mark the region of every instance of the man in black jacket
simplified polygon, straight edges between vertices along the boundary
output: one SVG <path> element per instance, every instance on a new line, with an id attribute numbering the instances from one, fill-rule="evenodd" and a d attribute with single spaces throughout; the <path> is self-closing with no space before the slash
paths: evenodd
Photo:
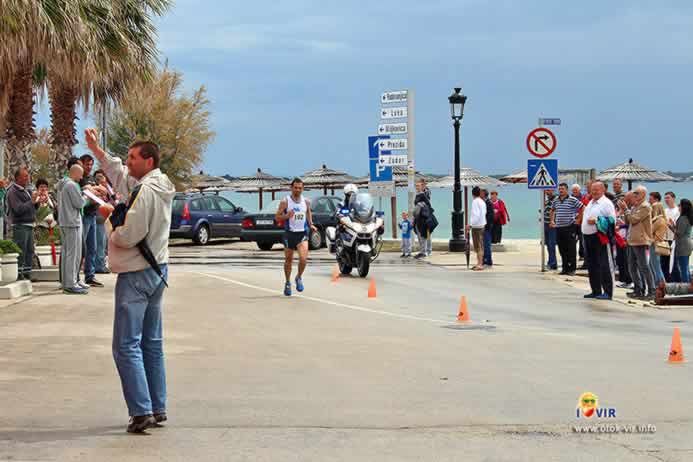
<path id="1" fill-rule="evenodd" d="M 38 200 L 38 195 L 35 191 L 31 194 L 26 188 L 30 181 L 30 176 L 27 168 L 19 168 L 14 175 L 14 182 L 10 187 L 7 193 L 7 198 L 8 212 L 12 223 L 13 233 L 13 241 L 18 245 L 22 252 L 19 259 L 18 267 L 19 279 L 23 279 L 30 280 L 33 261 L 34 249 L 34 240 L 33 236 L 36 216 L 35 205 Z"/>
<path id="2" fill-rule="evenodd" d="M 484 257 L 483 264 L 487 266 L 493 266 L 492 253 L 492 230 L 495 216 L 494 207 L 487 189 L 481 189 L 481 197 L 484 201 L 486 205 L 486 225 L 484 229 Z"/>
<path id="3" fill-rule="evenodd" d="M 84 208 L 82 217 L 83 227 L 83 243 L 84 275 L 85 283 L 90 286 L 99 288 L 105 286 L 100 282 L 95 279 L 96 270 L 97 246 L 97 227 L 96 217 L 99 205 L 91 199 Z M 93 156 L 86 154 L 80 157 L 84 171 L 83 177 L 79 185 L 84 189 L 86 185 L 93 186 L 97 185 L 91 174 L 94 162 Z"/>

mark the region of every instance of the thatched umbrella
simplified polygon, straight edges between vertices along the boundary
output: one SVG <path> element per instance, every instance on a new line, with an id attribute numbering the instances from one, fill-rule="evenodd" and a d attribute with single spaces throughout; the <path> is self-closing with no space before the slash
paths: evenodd
<path id="1" fill-rule="evenodd" d="M 242 177 L 230 182 L 230 187 L 238 192 L 259 193 L 259 210 L 263 210 L 263 192 L 271 192 L 273 201 L 275 197 L 275 192 L 284 190 L 287 188 L 283 185 L 286 180 L 285 178 L 278 177 L 265 173 L 259 167 L 255 175 Z"/>
<path id="2" fill-rule="evenodd" d="M 598 180 L 608 182 L 617 179 L 628 181 L 628 189 L 631 190 L 633 181 L 647 182 L 670 181 L 676 180 L 671 176 L 646 167 L 634 162 L 632 158 L 628 161 L 607 169 L 601 172 L 597 177 Z"/>
<path id="3" fill-rule="evenodd" d="M 230 182 L 226 179 L 222 177 L 207 175 L 201 172 L 197 175 L 193 175 L 191 179 L 191 189 L 196 189 L 201 191 L 208 190 L 221 191 L 229 188 Z"/>
<path id="4" fill-rule="evenodd" d="M 469 234 L 465 228 L 468 223 L 468 188 L 478 186 L 499 186 L 503 183 L 492 177 L 482 175 L 480 172 L 470 168 L 460 168 L 460 184 L 464 189 L 464 203 L 465 235 L 468 243 L 469 241 Z M 454 187 L 455 176 L 446 176 L 428 184 L 430 188 L 445 188 Z M 466 251 L 467 266 L 469 267 L 470 259 L 470 248 L 467 244 Z"/>
<path id="5" fill-rule="evenodd" d="M 303 175 L 302 179 L 307 189 L 316 188 L 322 188 L 325 195 L 327 195 L 327 190 L 331 189 L 334 195 L 335 188 L 342 187 L 347 184 L 355 182 L 356 178 L 344 172 L 341 172 L 327 168 L 327 167 L 324 163 L 320 169 L 307 172 Z"/>
<path id="6" fill-rule="evenodd" d="M 527 178 L 528 174 L 526 169 L 525 169 L 500 178 L 499 180 L 506 183 L 510 183 L 514 184 L 519 183 L 527 183 L 528 179 Z"/>

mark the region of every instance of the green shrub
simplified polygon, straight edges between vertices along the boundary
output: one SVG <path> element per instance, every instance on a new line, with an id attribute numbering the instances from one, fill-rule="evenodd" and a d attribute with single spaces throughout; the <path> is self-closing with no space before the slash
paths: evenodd
<path id="1" fill-rule="evenodd" d="M 35 245 L 38 246 L 45 246 L 50 245 L 52 239 L 55 243 L 56 245 L 60 245 L 61 241 L 61 229 L 57 226 L 53 228 L 53 234 L 52 238 L 49 233 L 49 229 L 44 227 L 37 226 L 34 233 Z"/>
<path id="2" fill-rule="evenodd" d="M 3 254 L 9 254 L 16 253 L 21 254 L 21 250 L 18 245 L 14 242 L 10 240 L 0 240 L 0 253 Z"/>

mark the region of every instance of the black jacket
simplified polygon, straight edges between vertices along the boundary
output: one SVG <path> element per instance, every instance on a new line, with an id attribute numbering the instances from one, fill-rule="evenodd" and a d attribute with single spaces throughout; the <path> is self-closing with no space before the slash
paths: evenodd
<path id="1" fill-rule="evenodd" d="M 485 230 L 490 231 L 493 226 L 495 215 L 493 204 L 490 198 L 486 197 L 485 201 L 486 207 L 486 223 Z"/>
<path id="2" fill-rule="evenodd" d="M 35 224 L 36 213 L 31 194 L 26 190 L 13 183 L 7 191 L 7 205 L 8 211 L 12 224 Z"/>

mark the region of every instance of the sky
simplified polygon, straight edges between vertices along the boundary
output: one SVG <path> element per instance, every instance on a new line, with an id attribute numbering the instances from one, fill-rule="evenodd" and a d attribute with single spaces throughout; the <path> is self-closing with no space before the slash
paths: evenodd
<path id="1" fill-rule="evenodd" d="M 526 167 L 525 136 L 536 126 L 538 116 L 560 118 L 557 155 L 561 168 L 606 168 L 632 158 L 645 165 L 664 170 L 693 171 L 693 3 L 688 1 L 584 0 L 579 2 L 518 0 L 376 0 L 282 0 L 247 2 L 224 0 L 178 0 L 173 10 L 158 21 L 162 60 L 183 73 L 187 91 L 205 84 L 211 101 L 212 127 L 218 134 L 206 153 L 202 169 L 214 175 L 250 176 L 258 167 L 274 175 L 296 175 L 323 165 L 362 176 L 368 172 L 367 137 L 377 132 L 381 92 L 389 90 L 414 89 L 416 170 L 447 175 L 453 168 L 453 130 L 447 98 L 458 85 L 468 97 L 461 133 L 462 164 L 488 174 L 505 173 Z M 44 110 L 39 118 L 48 121 Z"/>

